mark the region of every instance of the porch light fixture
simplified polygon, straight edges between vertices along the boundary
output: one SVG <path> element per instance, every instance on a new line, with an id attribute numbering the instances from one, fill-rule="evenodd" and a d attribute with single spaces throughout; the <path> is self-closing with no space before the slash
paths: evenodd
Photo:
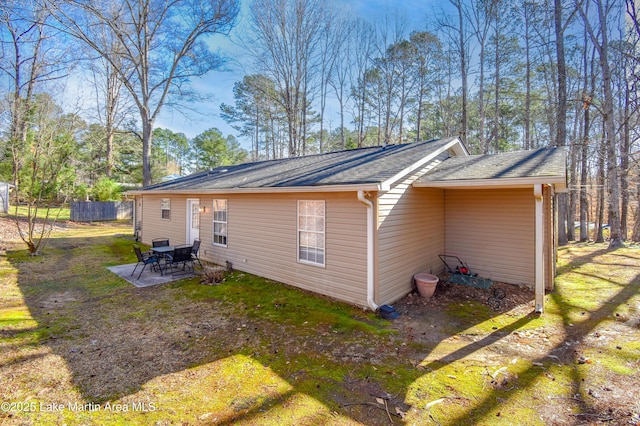
<path id="1" fill-rule="evenodd" d="M 205 206 L 201 206 L 199 209 L 200 214 L 201 213 L 205 213 L 206 212 L 206 208 Z"/>

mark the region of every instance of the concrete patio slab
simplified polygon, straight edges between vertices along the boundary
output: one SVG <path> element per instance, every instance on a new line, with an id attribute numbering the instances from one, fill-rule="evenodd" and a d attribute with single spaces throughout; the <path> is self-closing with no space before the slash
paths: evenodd
<path id="1" fill-rule="evenodd" d="M 107 269 L 137 287 L 145 287 L 168 283 L 174 281 L 185 278 L 189 278 L 196 275 L 192 272 L 183 272 L 172 274 L 162 275 L 158 272 L 153 271 L 148 265 L 138 280 L 138 276 L 142 267 L 141 265 L 132 276 L 132 272 L 137 264 L 135 263 L 130 264 L 107 267 Z"/>

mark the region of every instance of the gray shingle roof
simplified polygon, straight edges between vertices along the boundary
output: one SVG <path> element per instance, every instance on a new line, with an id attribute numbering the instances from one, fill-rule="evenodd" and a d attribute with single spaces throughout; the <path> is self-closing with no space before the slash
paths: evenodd
<path id="1" fill-rule="evenodd" d="M 158 191 L 202 190 L 207 191 L 234 189 L 275 188 L 341 185 L 374 184 L 382 182 L 434 152 L 444 147 L 457 138 L 448 138 L 438 140 L 380 147 L 372 147 L 314 155 L 242 164 L 234 166 L 219 167 L 209 171 L 200 172 L 181 178 L 145 187 L 143 191 L 151 190 Z"/>
<path id="2" fill-rule="evenodd" d="M 566 179 L 566 150 L 562 148 L 545 148 L 534 150 L 482 155 L 475 155 L 464 157 L 452 157 L 441 163 L 428 173 L 419 179 L 420 183 L 490 179 L 512 179 L 543 178 L 547 177 L 553 180 Z"/>

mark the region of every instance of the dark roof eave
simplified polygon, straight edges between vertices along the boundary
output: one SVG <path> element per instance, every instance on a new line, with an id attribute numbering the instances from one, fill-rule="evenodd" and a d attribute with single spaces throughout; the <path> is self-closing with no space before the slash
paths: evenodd
<path id="1" fill-rule="evenodd" d="M 297 193 L 320 192 L 349 192 L 362 190 L 365 191 L 380 191 L 380 183 L 360 183 L 346 184 L 297 186 L 269 187 L 226 188 L 202 189 L 157 189 L 135 190 L 126 191 L 125 195 L 135 196 L 136 195 L 157 195 L 178 194 L 193 195 L 226 194 L 279 193 Z"/>
<path id="2" fill-rule="evenodd" d="M 520 188 L 531 187 L 536 184 L 553 185 L 557 192 L 565 192 L 567 188 L 566 176 L 538 176 L 534 177 L 502 178 L 476 179 L 445 180 L 423 181 L 418 181 L 413 183 L 413 187 L 420 188 L 483 188 L 487 187 L 500 188 Z"/>

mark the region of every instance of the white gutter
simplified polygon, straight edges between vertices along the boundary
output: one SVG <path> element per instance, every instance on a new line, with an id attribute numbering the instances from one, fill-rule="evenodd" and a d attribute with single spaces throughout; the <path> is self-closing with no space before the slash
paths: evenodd
<path id="1" fill-rule="evenodd" d="M 543 188 L 541 184 L 536 184 L 534 187 L 535 209 L 535 311 L 540 314 L 544 312 L 544 296 L 545 292 L 544 277 L 544 247 L 543 194 Z"/>
<path id="2" fill-rule="evenodd" d="M 358 200 L 367 206 L 367 302 L 369 306 L 373 311 L 377 311 L 378 307 L 374 300 L 374 210 L 374 206 L 372 202 L 366 198 L 364 190 L 357 190 L 357 196 Z"/>
<path id="3" fill-rule="evenodd" d="M 475 179 L 457 180 L 435 181 L 415 182 L 411 185 L 415 187 L 440 188 L 473 189 L 471 188 L 492 188 L 496 187 L 505 188 L 529 188 L 533 185 L 541 184 L 542 185 L 553 184 L 556 188 L 558 192 L 567 192 L 566 185 L 566 178 L 559 176 L 541 176 L 539 177 L 507 178 Z"/>

